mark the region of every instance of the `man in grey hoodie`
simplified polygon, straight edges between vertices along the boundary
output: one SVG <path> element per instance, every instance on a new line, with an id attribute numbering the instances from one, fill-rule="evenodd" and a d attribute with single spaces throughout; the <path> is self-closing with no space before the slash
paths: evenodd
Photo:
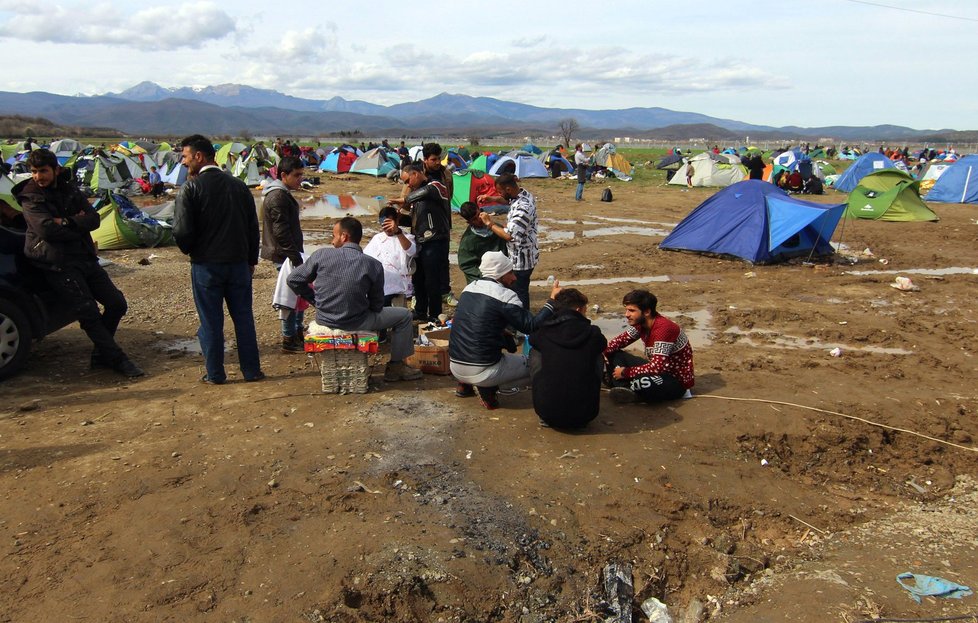
<path id="1" fill-rule="evenodd" d="M 294 269 L 303 263 L 303 237 L 299 216 L 299 204 L 290 192 L 299 189 L 304 175 L 304 170 L 300 160 L 294 157 L 284 157 L 278 165 L 278 179 L 266 184 L 263 191 L 262 216 L 261 257 L 272 262 L 279 271 L 287 258 Z M 282 321 L 282 350 L 288 352 L 303 352 L 302 328 L 303 324 L 303 313 L 292 310 Z"/>

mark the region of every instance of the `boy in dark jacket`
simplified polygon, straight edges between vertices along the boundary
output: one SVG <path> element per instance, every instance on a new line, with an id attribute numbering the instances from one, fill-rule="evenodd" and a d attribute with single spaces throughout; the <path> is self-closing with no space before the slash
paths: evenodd
<path id="1" fill-rule="evenodd" d="M 99 227 L 101 218 L 73 182 L 70 171 L 61 169 L 54 153 L 43 148 L 31 152 L 27 160 L 32 178 L 12 189 L 22 208 L 27 225 L 24 253 L 34 264 L 43 269 L 46 281 L 79 320 L 79 324 L 95 345 L 91 360 L 92 367 L 108 367 L 129 378 L 143 376 L 144 372 L 127 357 L 114 338 L 120 321 L 127 311 L 127 304 L 123 295 L 114 285 L 106 272 L 99 264 L 95 246 L 90 233 Z M 98 302 L 105 308 L 100 312 Z"/>
<path id="2" fill-rule="evenodd" d="M 602 354 L 608 343 L 598 328 L 592 325 L 585 315 L 588 303 L 587 296 L 575 289 L 563 289 L 555 296 L 556 310 L 554 316 L 544 321 L 541 327 L 530 335 L 531 352 L 529 362 L 534 410 L 545 423 L 556 429 L 575 429 L 584 427 L 598 415 L 602 377 L 604 365 Z"/>

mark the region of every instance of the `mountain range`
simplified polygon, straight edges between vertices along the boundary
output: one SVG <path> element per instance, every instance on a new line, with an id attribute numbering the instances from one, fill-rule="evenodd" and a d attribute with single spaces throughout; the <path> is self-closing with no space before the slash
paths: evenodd
<path id="1" fill-rule="evenodd" d="M 201 88 L 165 88 L 147 80 L 123 91 L 94 96 L 65 96 L 42 92 L 20 93 L 0 92 L 0 115 L 37 115 L 63 125 L 111 127 L 130 135 L 174 136 L 198 132 L 213 135 L 330 135 L 359 133 L 364 136 L 490 136 L 510 134 L 556 135 L 560 121 L 574 118 L 580 128 L 574 136 L 589 139 L 623 136 L 677 140 L 702 137 L 711 140 L 740 139 L 747 135 L 757 139 L 816 139 L 829 137 L 841 141 L 918 141 L 948 139 L 959 133 L 952 130 L 920 130 L 899 126 L 773 127 L 656 107 L 603 110 L 545 108 L 491 98 L 444 93 L 423 100 L 386 106 L 338 97 L 322 100 L 299 98 L 275 91 L 231 83 Z"/>

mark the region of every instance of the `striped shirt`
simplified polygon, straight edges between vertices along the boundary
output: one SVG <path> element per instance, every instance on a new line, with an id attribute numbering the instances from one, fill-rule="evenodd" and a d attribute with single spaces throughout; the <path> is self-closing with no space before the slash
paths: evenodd
<path id="1" fill-rule="evenodd" d="M 290 288 L 298 295 L 309 301 L 315 301 L 317 323 L 331 328 L 346 329 L 356 329 L 366 321 L 368 312 L 380 312 L 383 307 L 384 291 L 384 270 L 382 264 L 375 258 L 365 255 L 358 244 L 348 242 L 339 248 L 328 247 L 317 250 L 302 264 L 290 273 L 287 281 Z"/>
<path id="2" fill-rule="evenodd" d="M 537 237 L 537 216 L 534 196 L 526 190 L 521 188 L 518 196 L 510 202 L 510 209 L 507 216 L 507 223 L 504 229 L 512 238 L 507 244 L 508 257 L 513 261 L 515 271 L 532 270 L 536 265 L 539 258 L 539 249 Z"/>

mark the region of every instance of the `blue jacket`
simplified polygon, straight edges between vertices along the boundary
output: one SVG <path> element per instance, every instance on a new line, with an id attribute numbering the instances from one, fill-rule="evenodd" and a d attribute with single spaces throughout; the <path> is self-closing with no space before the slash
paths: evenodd
<path id="1" fill-rule="evenodd" d="M 553 301 L 549 300 L 535 317 L 523 307 L 515 292 L 491 279 L 481 278 L 466 286 L 459 298 L 453 321 L 449 347 L 449 355 L 452 362 L 466 365 L 487 366 L 497 363 L 501 358 L 504 345 L 503 332 L 508 327 L 513 327 L 522 332 L 528 334 L 534 331 L 553 314 Z"/>

